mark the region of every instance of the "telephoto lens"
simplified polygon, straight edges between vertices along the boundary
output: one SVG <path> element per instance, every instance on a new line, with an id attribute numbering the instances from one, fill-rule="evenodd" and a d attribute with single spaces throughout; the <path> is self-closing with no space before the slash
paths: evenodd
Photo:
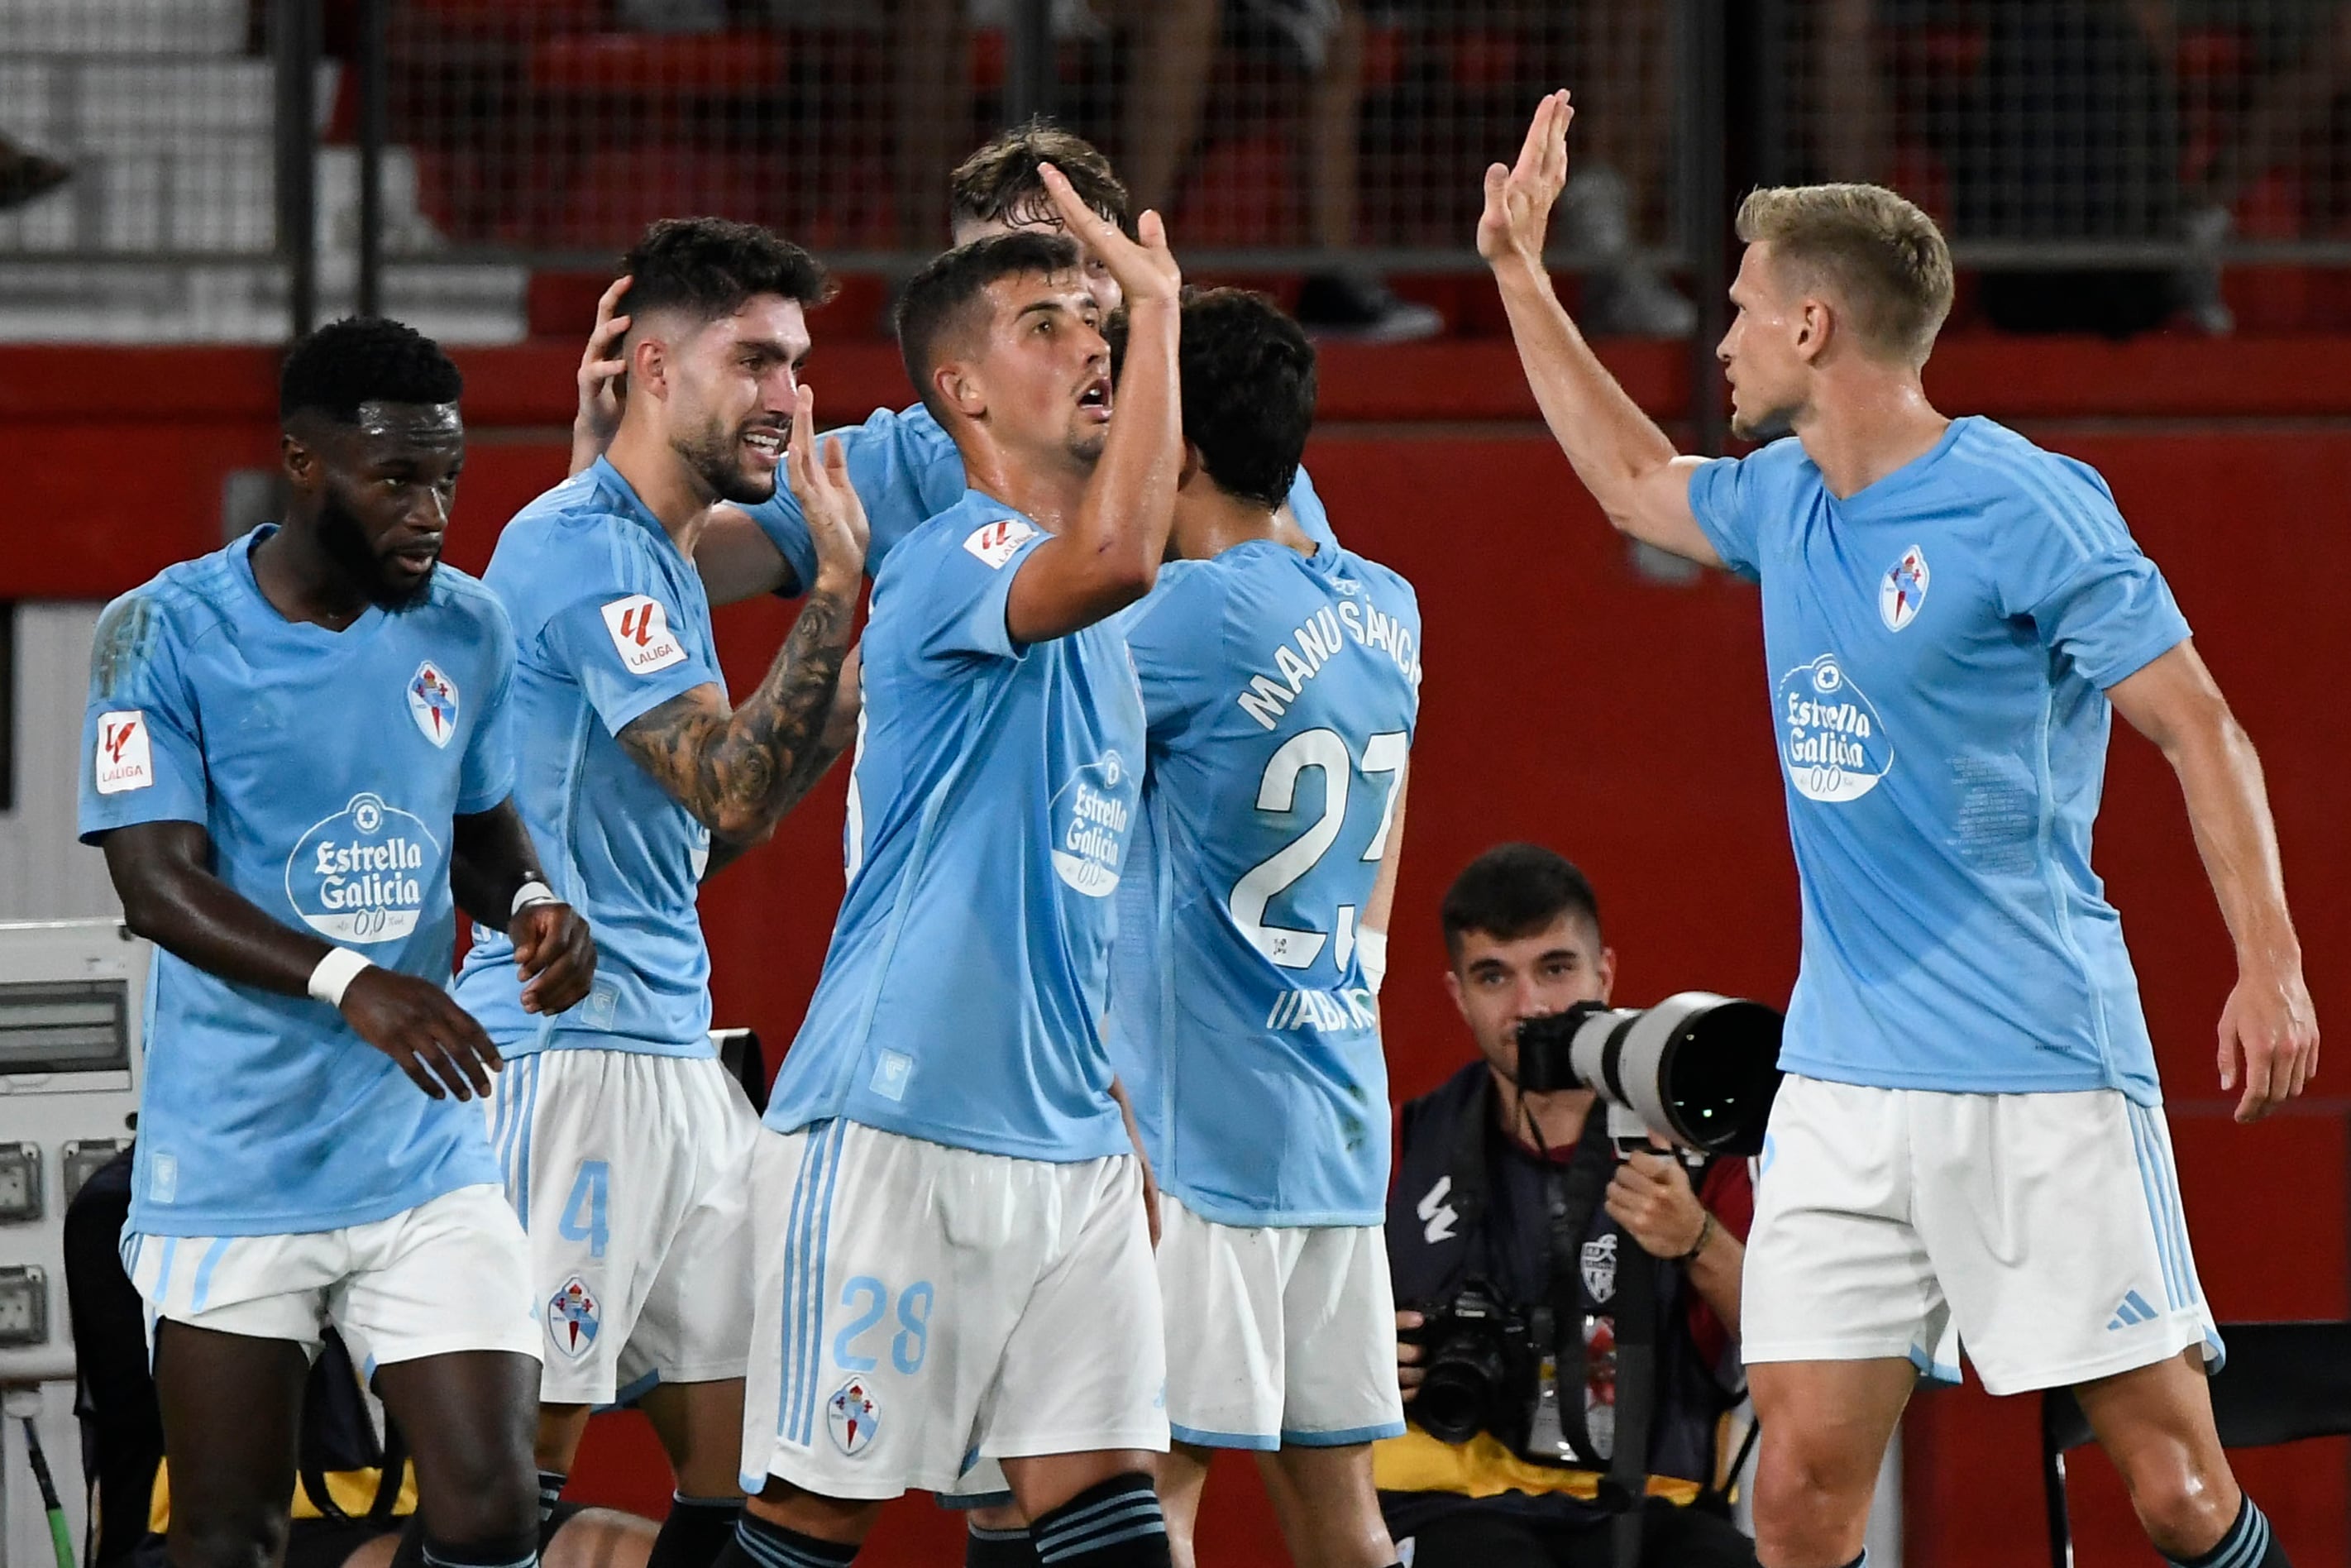
<path id="1" fill-rule="evenodd" d="M 1530 1093 L 1583 1087 L 1635 1113 L 1656 1135 L 1711 1154 L 1760 1154 L 1771 1104 L 1777 1092 L 1782 1014 L 1765 1004 L 1699 991 L 1677 993 L 1647 1009 L 1611 1009 L 1593 1002 L 1580 1003 L 1560 1014 L 1524 1020 L 1519 1028 L 1518 1087 Z"/>

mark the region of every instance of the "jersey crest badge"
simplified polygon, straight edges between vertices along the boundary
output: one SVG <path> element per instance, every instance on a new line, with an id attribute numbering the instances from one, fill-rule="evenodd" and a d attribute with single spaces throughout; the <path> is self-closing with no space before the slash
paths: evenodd
<path id="1" fill-rule="evenodd" d="M 1908 625 L 1918 612 L 1928 591 L 1930 571 L 1921 548 L 1914 543 L 1880 581 L 1879 608 L 1882 621 L 1890 632 L 1899 632 Z"/>
<path id="2" fill-rule="evenodd" d="M 155 782 L 148 723 L 142 710 L 122 710 L 100 714 L 93 761 L 95 789 L 101 795 L 149 788 Z"/>
<path id="3" fill-rule="evenodd" d="M 407 699 L 412 715 L 423 737 L 437 747 L 445 747 L 454 735 L 459 708 L 458 692 L 453 681 L 429 659 L 419 666 L 408 687 Z"/>
<path id="4" fill-rule="evenodd" d="M 872 1394 L 862 1376 L 852 1376 L 828 1400 L 826 1417 L 828 1431 L 842 1454 L 855 1458 L 869 1448 L 878 1434 L 880 1425 L 878 1405 Z"/>
<path id="5" fill-rule="evenodd" d="M 632 675 L 644 676 L 684 662 L 688 654 L 668 624 L 665 607 L 649 596 L 637 593 L 602 605 L 601 614 L 623 665 Z"/>
<path id="6" fill-rule="evenodd" d="M 1615 1291 L 1617 1269 L 1617 1237 L 1613 1231 L 1582 1244 L 1580 1260 L 1582 1278 L 1594 1304 L 1604 1304 L 1612 1300 Z"/>
<path id="7" fill-rule="evenodd" d="M 969 535 L 964 542 L 964 549 L 995 570 L 1003 568 L 1021 546 L 1036 534 L 1037 528 L 1024 520 L 1009 518 L 986 524 Z"/>
<path id="8" fill-rule="evenodd" d="M 581 1276 L 575 1274 L 549 1300 L 546 1315 L 549 1335 L 557 1351 L 574 1362 L 586 1355 L 601 1328 L 598 1303 Z"/>

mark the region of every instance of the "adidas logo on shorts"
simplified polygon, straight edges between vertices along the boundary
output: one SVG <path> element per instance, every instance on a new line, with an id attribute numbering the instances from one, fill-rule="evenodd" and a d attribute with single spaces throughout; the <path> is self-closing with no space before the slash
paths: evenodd
<path id="1" fill-rule="evenodd" d="M 2159 1315 L 2137 1291 L 2128 1292 L 2118 1306 L 2116 1314 L 2106 1326 L 2109 1333 L 2154 1320 Z"/>

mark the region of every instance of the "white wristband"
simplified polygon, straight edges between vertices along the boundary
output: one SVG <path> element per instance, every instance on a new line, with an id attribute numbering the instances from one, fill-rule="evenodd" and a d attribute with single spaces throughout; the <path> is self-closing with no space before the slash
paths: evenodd
<path id="1" fill-rule="evenodd" d="M 538 904 L 559 902 L 550 888 L 541 881 L 532 880 L 524 883 L 517 891 L 510 906 L 509 918 L 518 915 L 525 909 Z"/>
<path id="2" fill-rule="evenodd" d="M 1359 931 L 1356 939 L 1357 959 L 1368 988 L 1375 998 L 1380 992 L 1387 966 L 1387 933 L 1364 927 Z"/>
<path id="3" fill-rule="evenodd" d="M 362 971 L 374 967 L 371 960 L 350 949 L 335 946 L 320 959 L 308 978 L 308 990 L 310 997 L 339 1009 L 345 993 L 355 977 Z"/>

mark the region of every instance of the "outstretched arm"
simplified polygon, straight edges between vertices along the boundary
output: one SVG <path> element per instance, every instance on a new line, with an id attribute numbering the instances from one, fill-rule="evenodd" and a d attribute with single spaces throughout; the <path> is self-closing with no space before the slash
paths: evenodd
<path id="1" fill-rule="evenodd" d="M 1542 255 L 1550 214 L 1567 178 L 1566 131 L 1574 114 L 1565 90 L 1549 95 L 1538 108 L 1515 165 L 1492 164 L 1485 174 L 1485 206 L 1478 228 L 1477 246 L 1494 273 L 1521 362 L 1544 418 L 1581 479 L 1616 528 L 1636 539 L 1699 563 L 1719 566 L 1723 562 L 1692 515 L 1688 500 L 1690 473 L 1703 460 L 1677 455 L 1665 434 L 1623 390 L 1588 345 L 1555 296 Z"/>
<path id="2" fill-rule="evenodd" d="M 2235 1119 L 2255 1121 L 2301 1092 L 2318 1067 L 2319 1031 L 2303 972 L 2301 951 L 2286 904 L 2278 846 L 2259 758 L 2191 642 L 2183 642 L 2109 689 L 2108 695 L 2126 719 L 2161 749 L 2179 778 L 2194 837 L 2235 946 L 2240 974 L 2219 1023 L 2218 1057 L 2221 1089 L 2235 1090 L 2241 1063 L 2242 1091 Z"/>
<path id="3" fill-rule="evenodd" d="M 1048 163 L 1040 171 L 1068 231 L 1104 263 L 1123 288 L 1129 324 L 1126 350 L 1118 382 L 1115 416 L 1082 503 L 1065 530 L 1035 548 L 1022 563 L 1006 601 L 1006 628 L 1020 644 L 1051 640 L 1105 619 L 1151 591 L 1172 525 L 1176 486 L 1183 455 L 1176 362 L 1181 278 L 1157 214 L 1145 211 L 1137 225 L 1138 244 L 1081 202 L 1060 172 Z"/>
<path id="4" fill-rule="evenodd" d="M 805 383 L 799 388 L 786 468 L 816 541 L 819 561 L 816 582 L 791 632 L 757 690 L 738 707 L 731 707 L 716 684 L 701 685 L 653 707 L 622 728 L 617 737 L 624 749 L 719 840 L 740 846 L 758 842 L 804 794 L 822 769 L 810 754 L 822 744 L 842 663 L 850 648 L 867 538 L 864 514 L 849 482 L 840 443 L 828 440 L 822 464 L 814 458 L 812 396 Z"/>

